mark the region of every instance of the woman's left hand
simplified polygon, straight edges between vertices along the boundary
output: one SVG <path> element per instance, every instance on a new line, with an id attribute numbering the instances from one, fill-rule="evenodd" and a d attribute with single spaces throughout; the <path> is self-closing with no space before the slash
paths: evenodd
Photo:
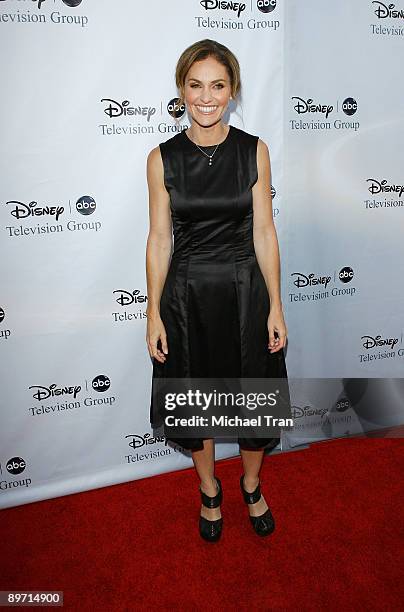
<path id="1" fill-rule="evenodd" d="M 267 325 L 269 334 L 269 339 L 268 348 L 272 354 L 282 349 L 286 345 L 287 330 L 283 315 L 282 308 L 271 308 L 270 313 L 268 317 Z M 277 337 L 275 337 L 275 332 L 277 332 Z"/>

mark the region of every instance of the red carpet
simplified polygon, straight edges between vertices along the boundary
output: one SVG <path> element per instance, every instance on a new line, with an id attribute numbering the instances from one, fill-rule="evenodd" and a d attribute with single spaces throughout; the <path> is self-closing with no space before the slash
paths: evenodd
<path id="1" fill-rule="evenodd" d="M 63 590 L 66 610 L 89 610 L 103 608 L 107 610 L 252 610 L 310 611 L 349 610 L 402 610 L 404 591 L 402 575 L 403 527 L 402 481 L 403 467 L 403 444 L 401 439 L 379 439 L 358 438 L 316 443 L 308 449 L 266 457 L 261 477 L 266 498 L 270 503 L 277 525 L 274 535 L 261 539 L 253 533 L 239 488 L 240 458 L 217 462 L 217 474 L 222 480 L 224 495 L 223 507 L 224 529 L 221 541 L 215 544 L 205 543 L 196 528 L 200 505 L 197 478 L 193 468 L 92 491 L 4 510 L 1 514 L 2 536 L 2 565 L 0 589 Z"/>

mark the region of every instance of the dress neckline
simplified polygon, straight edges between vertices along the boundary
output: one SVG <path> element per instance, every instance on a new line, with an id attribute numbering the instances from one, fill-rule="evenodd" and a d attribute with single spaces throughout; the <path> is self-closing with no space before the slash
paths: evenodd
<path id="1" fill-rule="evenodd" d="M 229 129 L 227 134 L 224 140 L 217 144 L 207 145 L 196 145 L 189 137 L 186 133 L 186 130 L 183 130 L 182 133 L 184 135 L 185 139 L 191 146 L 204 148 L 208 148 L 223 145 L 229 140 L 231 133 L 233 130 L 233 126 L 229 124 Z"/>

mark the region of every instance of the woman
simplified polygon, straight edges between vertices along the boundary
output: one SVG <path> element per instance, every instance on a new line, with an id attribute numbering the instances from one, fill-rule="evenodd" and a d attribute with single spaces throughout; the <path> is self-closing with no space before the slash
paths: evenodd
<path id="1" fill-rule="evenodd" d="M 153 364 L 153 378 L 210 377 L 287 377 L 283 351 L 287 335 L 280 295 L 280 268 L 278 242 L 272 216 L 270 162 L 267 145 L 257 137 L 222 121 L 231 99 L 236 101 L 241 89 L 239 63 L 231 51 L 217 42 L 207 39 L 193 44 L 182 53 L 176 66 L 176 82 L 180 95 L 180 104 L 185 103 L 192 125 L 150 151 L 147 161 L 150 227 L 146 253 L 146 267 L 148 296 L 146 341 Z M 202 502 L 199 524 L 200 535 L 207 541 L 218 541 L 224 525 L 220 507 L 223 496 L 221 482 L 215 475 L 214 439 L 188 438 L 174 441 L 192 451 L 192 458 L 200 480 L 199 488 Z M 262 536 L 270 534 L 274 528 L 274 519 L 261 491 L 259 476 L 265 449 L 274 448 L 280 439 L 238 438 L 244 473 L 240 479 L 241 492 L 248 507 L 251 522 L 256 533 Z M 152 394 L 150 417 L 152 425 L 158 424 L 162 412 Z M 170 261 L 172 246 L 172 225 L 174 233 L 174 250 Z"/>

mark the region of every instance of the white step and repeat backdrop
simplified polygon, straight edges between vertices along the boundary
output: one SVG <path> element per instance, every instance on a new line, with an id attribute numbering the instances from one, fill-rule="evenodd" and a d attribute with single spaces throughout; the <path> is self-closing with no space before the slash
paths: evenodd
<path id="1" fill-rule="evenodd" d="M 291 388 L 296 426 L 284 435 L 279 450 L 291 449 L 307 442 L 401 424 L 398 410 L 368 404 L 366 379 L 390 377 L 390 403 L 402 401 L 403 343 L 403 152 L 404 123 L 403 88 L 400 78 L 404 38 L 404 1 L 396 5 L 368 1 L 332 3 L 262 0 L 245 3 L 187 0 L 136 2 L 127 0 L 0 0 L 0 47 L 2 55 L 0 224 L 1 238 L 0 346 L 1 368 L 0 507 L 5 508 L 192 466 L 191 456 L 153 437 L 148 420 L 152 366 L 145 343 L 146 307 L 145 251 L 148 228 L 146 157 L 151 148 L 174 135 L 175 65 L 182 50 L 197 40 L 210 37 L 232 48 L 242 68 L 243 99 L 225 120 L 266 140 L 271 152 L 273 205 L 282 259 L 282 296 L 289 333 L 287 360 L 289 376 L 303 379 Z M 335 378 L 335 389 L 320 397 L 310 378 Z M 217 443 L 217 459 L 239 453 L 236 443 Z M 181 115 L 181 129 L 189 126 L 189 116 Z M 351 377 L 364 378 L 359 386 Z"/>

